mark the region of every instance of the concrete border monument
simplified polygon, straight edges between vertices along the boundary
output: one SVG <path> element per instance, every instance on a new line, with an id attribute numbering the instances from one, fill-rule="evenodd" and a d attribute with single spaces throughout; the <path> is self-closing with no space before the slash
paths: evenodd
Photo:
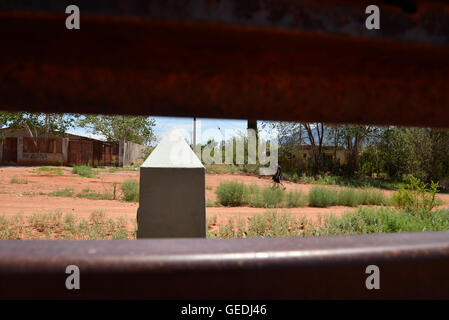
<path id="1" fill-rule="evenodd" d="M 171 129 L 153 151 L 140 168 L 140 195 L 138 215 L 138 225 L 137 238 L 200 237 L 205 237 L 206 233 L 205 176 L 205 168 L 180 133 L 175 129 Z"/>

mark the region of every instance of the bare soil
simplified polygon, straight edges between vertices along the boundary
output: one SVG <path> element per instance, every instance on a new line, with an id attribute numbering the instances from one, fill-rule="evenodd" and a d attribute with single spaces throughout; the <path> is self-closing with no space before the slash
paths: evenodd
<path id="1" fill-rule="evenodd" d="M 61 167 L 63 174 L 59 175 L 45 173 L 37 174 L 38 167 L 0 167 L 0 215 L 9 216 L 19 214 L 27 216 L 39 212 L 52 212 L 58 209 L 65 213 L 71 212 L 77 217 L 87 219 L 92 212 L 99 209 L 104 210 L 107 218 L 116 218 L 123 216 L 130 222 L 135 221 L 138 204 L 115 200 L 95 200 L 72 197 L 52 197 L 44 194 L 66 188 L 71 188 L 77 193 L 86 188 L 99 193 L 113 192 L 113 183 L 119 184 L 128 179 L 134 179 L 139 180 L 139 171 L 127 170 L 120 170 L 116 172 L 110 172 L 106 169 L 97 169 L 94 178 L 86 178 L 72 173 L 72 167 Z M 270 185 L 271 181 L 269 178 L 234 174 L 206 174 L 206 198 L 212 201 L 216 200 L 215 190 L 222 181 L 240 181 L 247 184 Z M 207 207 L 206 212 L 208 217 L 217 216 L 217 226 L 226 224 L 229 218 L 239 216 L 247 218 L 255 214 L 263 212 L 267 209 L 247 207 Z M 304 216 L 310 219 L 316 219 L 321 216 L 332 214 L 338 215 L 356 209 L 352 208 L 337 206 L 339 207 L 319 208 L 305 207 L 285 209 L 276 209 L 280 211 L 287 211 L 296 216 Z M 285 182 L 287 191 L 300 191 L 307 194 L 313 185 Z M 13 176 L 27 180 L 26 184 L 10 183 Z M 449 202 L 449 194 L 440 194 L 439 196 L 446 206 Z M 392 191 L 385 191 L 388 195 Z"/>

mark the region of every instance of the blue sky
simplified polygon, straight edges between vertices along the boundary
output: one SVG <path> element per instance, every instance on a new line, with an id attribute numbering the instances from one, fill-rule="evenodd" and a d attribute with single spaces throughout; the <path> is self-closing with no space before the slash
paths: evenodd
<path id="1" fill-rule="evenodd" d="M 202 143 L 206 143 L 210 137 L 209 133 L 218 132 L 225 136 L 226 132 L 232 132 L 245 131 L 247 126 L 247 120 L 212 119 L 201 118 L 197 118 L 197 136 L 198 134 L 197 142 L 201 136 Z M 159 140 L 167 132 L 173 127 L 175 127 L 183 131 L 184 135 L 189 142 L 191 142 L 193 129 L 193 118 L 169 117 L 154 117 L 156 124 L 154 131 Z M 102 136 L 94 135 L 81 128 L 75 128 L 68 131 L 71 133 L 79 135 L 86 136 L 98 139 L 102 139 Z M 200 130 L 205 134 L 201 135 Z"/>

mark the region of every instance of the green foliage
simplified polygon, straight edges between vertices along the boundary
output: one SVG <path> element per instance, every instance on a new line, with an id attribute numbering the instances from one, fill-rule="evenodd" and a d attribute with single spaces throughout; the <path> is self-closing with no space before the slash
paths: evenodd
<path id="1" fill-rule="evenodd" d="M 78 221 L 73 214 L 69 213 L 63 217 L 61 210 L 54 211 L 56 212 L 36 213 L 28 217 L 28 224 L 25 224 L 23 217 L 15 217 L 11 219 L 0 216 L 0 238 L 13 239 L 114 239 L 128 239 L 130 236 L 126 225 L 126 221 L 122 216 L 115 220 L 106 218 L 104 210 L 96 210 L 92 212 L 88 220 L 81 219 Z"/>
<path id="2" fill-rule="evenodd" d="M 276 188 L 277 189 L 273 189 L 266 187 L 262 189 L 262 196 L 264 207 L 269 208 L 274 208 L 282 206 L 283 199 L 285 194 L 283 190 Z"/>
<path id="3" fill-rule="evenodd" d="M 66 188 L 58 190 L 48 193 L 48 196 L 63 197 L 73 197 L 84 198 L 94 200 L 113 200 L 113 194 L 108 192 L 103 193 L 99 193 L 92 191 L 88 188 L 85 188 L 80 192 L 76 194 L 75 193 L 72 187 L 66 187 Z"/>
<path id="4" fill-rule="evenodd" d="M 128 179 L 121 184 L 121 189 L 123 193 L 123 200 L 129 202 L 139 202 L 139 184 L 137 180 L 133 179 Z"/>
<path id="5" fill-rule="evenodd" d="M 106 115 L 87 115 L 78 120 L 77 124 L 83 128 L 87 128 L 92 133 L 101 135 L 105 137 L 107 141 L 119 141 L 123 139 L 140 144 L 147 144 L 153 141 L 154 139 L 153 127 L 155 126 L 155 120 L 151 118 L 140 116 L 107 115 Z"/>
<path id="6" fill-rule="evenodd" d="M 228 206 L 239 206 L 248 205 L 252 207 L 267 208 L 296 207 L 307 205 L 306 197 L 300 192 L 286 192 L 278 188 L 273 189 L 267 186 L 265 187 L 260 187 L 255 184 L 245 185 L 241 183 L 233 181 L 231 182 L 221 182 L 216 191 L 218 201 L 221 205 Z"/>
<path id="7" fill-rule="evenodd" d="M 239 206 L 248 205 L 253 207 L 268 208 L 275 208 L 298 207 L 307 205 L 307 197 L 299 192 L 286 192 L 279 189 L 273 189 L 269 187 L 260 187 L 254 184 L 248 185 L 236 182 L 222 182 L 217 189 L 217 196 L 220 204 L 227 206 Z M 390 201 L 381 190 L 370 189 L 338 188 L 340 189 L 321 187 L 316 186 L 311 189 L 308 196 L 308 205 L 314 207 L 325 207 L 338 205 L 354 207 L 360 205 L 388 205 Z"/>
<path id="8" fill-rule="evenodd" d="M 114 198 L 113 194 L 108 192 L 103 193 L 99 193 L 92 191 L 88 188 L 84 188 L 80 193 L 76 194 L 76 197 L 80 198 L 84 198 L 94 200 L 113 200 Z"/>
<path id="9" fill-rule="evenodd" d="M 261 188 L 254 184 L 245 187 L 245 193 L 244 197 L 245 201 L 244 202 L 250 206 L 255 207 L 273 208 L 282 207 L 284 198 L 285 195 L 283 191 L 277 188 L 273 189 L 269 187 L 263 187 Z"/>
<path id="10" fill-rule="evenodd" d="M 292 208 L 293 207 L 299 207 L 306 206 L 307 204 L 307 197 L 305 196 L 300 192 L 287 192 L 285 201 L 286 203 L 286 207 Z"/>
<path id="11" fill-rule="evenodd" d="M 257 214 L 247 219 L 249 220 L 248 221 L 248 237 L 260 237 L 264 236 L 267 230 L 268 224 L 268 222 L 265 216 L 261 214 Z"/>
<path id="12" fill-rule="evenodd" d="M 232 181 L 227 182 L 221 182 L 219 186 L 217 187 L 216 191 L 217 197 L 220 203 L 225 206 L 240 206 L 244 204 L 244 200 L 245 186 L 243 183 Z"/>
<path id="13" fill-rule="evenodd" d="M 379 151 L 379 159 L 381 159 L 381 167 L 384 172 L 388 174 L 390 178 L 394 179 L 402 176 L 402 174 L 411 173 L 415 172 L 418 164 L 417 164 L 412 141 L 410 136 L 405 129 L 392 127 L 394 128 L 387 128 L 383 131 L 378 143 L 376 144 Z"/>
<path id="14" fill-rule="evenodd" d="M 62 135 L 70 128 L 74 127 L 77 115 L 67 114 L 45 113 L 15 112 L 6 112 L 0 111 L 0 129 L 3 127 L 8 127 L 14 129 L 26 128 L 31 137 L 35 137 L 42 134 L 47 133 L 58 135 L 58 134 Z"/>
<path id="15" fill-rule="evenodd" d="M 244 219 L 240 216 L 235 219 L 230 218 L 226 225 L 220 227 L 216 236 L 220 238 L 234 238 L 257 237 L 275 237 L 298 236 L 302 236 L 305 228 L 310 223 L 304 218 L 297 219 L 293 217 L 287 212 L 279 213 L 275 211 L 268 211 L 262 214 L 257 214 L 247 219 L 247 224 Z M 209 232 L 207 237 L 215 237 L 214 232 Z"/>
<path id="16" fill-rule="evenodd" d="M 438 231 L 449 230 L 449 212 L 446 210 L 434 211 L 423 214 L 416 215 L 408 211 L 396 211 L 391 209 L 383 208 L 378 209 L 374 208 L 361 207 L 357 211 L 344 214 L 339 218 L 333 216 L 329 216 L 324 219 L 324 225 L 313 230 L 311 234 L 318 235 L 364 234 L 375 233 L 411 232 Z"/>
<path id="17" fill-rule="evenodd" d="M 26 184 L 28 183 L 27 179 L 18 178 L 15 174 L 10 180 L 10 183 L 13 184 Z"/>
<path id="18" fill-rule="evenodd" d="M 436 198 L 436 194 L 438 191 L 438 183 L 434 183 L 433 181 L 429 184 L 422 181 L 418 178 L 412 177 L 410 179 L 410 184 L 394 193 L 392 200 L 393 204 L 398 208 L 406 210 L 415 214 L 415 215 L 423 211 L 427 212 L 432 211 L 434 207 L 438 205 L 438 199 Z"/>
<path id="19" fill-rule="evenodd" d="M 391 200 L 385 196 L 385 195 L 382 191 L 374 189 L 365 189 L 363 190 L 359 190 L 357 195 L 358 199 L 357 205 L 390 205 Z"/>
<path id="20" fill-rule="evenodd" d="M 74 193 L 73 188 L 69 187 L 66 187 L 66 188 L 59 190 L 57 190 L 53 192 L 48 193 L 49 196 L 64 197 L 70 197 L 74 196 Z"/>
<path id="21" fill-rule="evenodd" d="M 217 224 L 217 216 L 215 215 L 211 216 L 206 218 L 206 225 L 208 231 L 210 229 Z"/>
<path id="22" fill-rule="evenodd" d="M 44 166 L 46 167 L 41 167 L 35 170 L 35 171 L 38 175 L 43 174 L 48 174 L 63 175 L 63 172 L 61 168 L 56 167 Z"/>
<path id="23" fill-rule="evenodd" d="M 260 236 L 265 237 L 279 237 L 296 236 L 301 235 L 301 231 L 302 227 L 301 223 L 296 219 L 291 216 L 288 212 L 283 212 L 280 214 L 275 211 L 267 211 L 262 215 L 258 214 L 248 219 L 248 237 L 256 237 Z"/>
<path id="24" fill-rule="evenodd" d="M 59 209 L 54 212 L 44 213 L 35 213 L 28 217 L 28 220 L 31 226 L 38 231 L 45 233 L 61 226 L 62 222 L 63 222 L 62 217 L 62 213 Z"/>
<path id="25" fill-rule="evenodd" d="M 219 229 L 218 234 L 219 238 L 234 238 L 235 236 L 234 223 L 233 219 L 230 218 L 225 226 L 220 226 Z"/>
<path id="26" fill-rule="evenodd" d="M 80 165 L 82 166 L 74 166 L 71 173 L 80 175 L 80 176 L 89 178 L 93 177 L 93 172 L 92 167 L 88 166 Z"/>
<path id="27" fill-rule="evenodd" d="M 309 206 L 316 207 L 325 207 L 339 205 L 353 207 L 361 205 L 388 205 L 390 201 L 384 194 L 383 192 L 373 189 L 364 189 L 360 190 L 351 188 L 339 188 L 339 189 L 320 187 L 313 187 L 309 193 Z"/>
<path id="28" fill-rule="evenodd" d="M 335 204 L 338 205 L 353 207 L 358 205 L 360 200 L 358 199 L 358 195 L 354 189 L 350 188 L 343 188 L 337 192 L 336 195 L 335 200 Z"/>
<path id="29" fill-rule="evenodd" d="M 220 205 L 218 204 L 214 201 L 210 199 L 206 199 L 206 207 L 216 207 Z"/>
<path id="30" fill-rule="evenodd" d="M 143 159 L 147 159 L 152 152 L 155 148 L 156 147 L 150 146 L 146 147 L 143 151 Z M 153 138 L 150 139 L 154 140 Z"/>
<path id="31" fill-rule="evenodd" d="M 325 207 L 335 205 L 337 202 L 337 191 L 329 188 L 319 187 L 313 187 L 310 191 L 308 197 L 309 202 L 309 206 L 316 207 Z"/>
<path id="32" fill-rule="evenodd" d="M 253 174 L 257 174 L 258 172 L 259 165 L 253 164 L 238 165 L 220 164 L 205 164 L 206 172 L 209 174 L 246 174 L 248 173 Z"/>

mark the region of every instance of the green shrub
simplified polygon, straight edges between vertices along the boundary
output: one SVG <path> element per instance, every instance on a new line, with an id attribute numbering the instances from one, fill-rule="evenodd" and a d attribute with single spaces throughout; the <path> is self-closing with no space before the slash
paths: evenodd
<path id="1" fill-rule="evenodd" d="M 218 200 L 222 205 L 227 206 L 240 206 L 244 204 L 245 185 L 243 183 L 232 181 L 227 182 L 221 182 L 219 186 L 217 187 L 216 192 Z"/>
<path id="2" fill-rule="evenodd" d="M 62 213 L 59 209 L 54 212 L 44 213 L 34 213 L 28 217 L 28 221 L 33 228 L 40 232 L 46 232 L 51 231 L 51 229 L 57 228 L 61 226 L 63 222 L 62 217 Z"/>
<path id="3" fill-rule="evenodd" d="M 206 207 L 215 207 L 219 206 L 216 202 L 210 199 L 206 199 Z"/>
<path id="4" fill-rule="evenodd" d="M 61 210 L 57 210 L 53 212 L 41 213 L 34 213 L 26 218 L 20 214 L 10 218 L 4 216 L 0 216 L 0 239 L 128 239 L 130 235 L 127 228 L 127 223 L 125 217 L 120 217 L 115 220 L 111 219 L 107 220 L 105 214 L 104 210 L 97 210 L 93 211 L 88 221 L 82 219 L 78 222 L 73 214 L 69 213 L 63 217 Z"/>
<path id="5" fill-rule="evenodd" d="M 249 218 L 248 219 L 248 228 L 247 237 L 273 237 L 296 236 L 301 234 L 302 222 L 294 218 L 287 212 L 283 212 L 280 214 L 275 211 L 268 211 L 263 214 L 257 214 Z"/>
<path id="6" fill-rule="evenodd" d="M 282 207 L 284 197 L 285 193 L 281 189 L 275 188 L 277 189 L 268 188 L 270 187 L 266 187 L 262 189 L 262 196 L 264 204 L 264 207 L 269 208 L 273 208 Z"/>
<path id="7" fill-rule="evenodd" d="M 387 208 L 372 208 L 360 207 L 354 212 L 347 213 L 338 218 L 334 216 L 329 216 L 325 218 L 323 226 L 317 228 L 313 233 L 317 235 L 363 234 L 378 233 L 410 232 L 437 231 L 449 230 L 449 210 L 434 211 L 416 215 L 409 211 L 398 211 Z"/>
<path id="8" fill-rule="evenodd" d="M 233 238 L 235 237 L 234 230 L 234 223 L 232 219 L 230 217 L 227 224 L 219 227 L 219 231 L 218 234 L 220 238 Z"/>
<path id="9" fill-rule="evenodd" d="M 358 195 L 354 189 L 350 188 L 343 188 L 339 190 L 338 189 L 337 196 L 335 202 L 336 205 L 339 205 L 353 207 L 359 205 L 360 197 L 359 199 Z"/>
<path id="10" fill-rule="evenodd" d="M 72 170 L 73 175 L 74 174 L 77 174 L 83 177 L 87 177 L 89 178 L 93 177 L 93 173 L 92 168 L 93 167 L 81 165 L 83 166 L 74 166 Z"/>
<path id="11" fill-rule="evenodd" d="M 261 214 L 257 214 L 247 219 L 249 220 L 248 221 L 248 237 L 259 237 L 264 236 L 267 229 L 268 224 L 266 218 Z"/>
<path id="12" fill-rule="evenodd" d="M 361 205 L 387 205 L 389 202 L 383 192 L 377 190 L 371 189 L 360 190 L 352 188 L 345 188 L 335 189 L 320 187 L 313 187 L 309 193 L 309 205 L 313 207 L 324 207 L 337 205 L 353 207 Z"/>
<path id="13" fill-rule="evenodd" d="M 53 191 L 55 192 L 48 193 L 49 196 L 66 197 L 72 197 L 74 194 L 74 192 L 72 188 L 68 187 L 65 188 L 60 190 Z"/>
<path id="14" fill-rule="evenodd" d="M 121 185 L 121 189 L 123 193 L 123 199 L 128 202 L 139 202 L 139 184 L 137 180 L 133 179 L 131 179 L 124 181 Z"/>
<path id="15" fill-rule="evenodd" d="M 218 216 L 214 215 L 210 217 L 207 217 L 206 220 L 206 225 L 208 231 L 213 226 L 215 226 L 217 222 L 217 217 Z"/>
<path id="16" fill-rule="evenodd" d="M 297 207 L 306 206 L 307 204 L 307 200 L 305 196 L 300 192 L 288 192 L 286 195 L 286 200 L 285 198 L 286 203 L 286 207 L 292 208 L 293 207 Z"/>
<path id="17" fill-rule="evenodd" d="M 62 175 L 63 173 L 62 169 L 61 168 L 45 166 L 46 167 L 41 167 L 36 170 L 36 173 L 39 175 L 43 173 L 49 174 Z"/>
<path id="18" fill-rule="evenodd" d="M 15 175 L 11 178 L 10 183 L 15 184 L 26 184 L 28 183 L 27 179 L 25 179 L 19 178 Z"/>
<path id="19" fill-rule="evenodd" d="M 263 208 L 270 208 L 293 207 L 298 207 L 307 205 L 307 201 L 303 194 L 299 192 L 286 192 L 278 188 L 274 189 L 267 187 L 263 187 L 261 188 L 254 184 L 246 186 L 245 192 L 245 201 L 249 206 Z"/>
<path id="20" fill-rule="evenodd" d="M 393 194 L 392 201 L 393 205 L 401 209 L 406 210 L 415 214 L 425 211 L 429 212 L 440 203 L 435 194 L 438 192 L 438 183 L 431 182 L 430 185 L 424 182 L 419 179 L 412 176 L 408 179 L 410 179 L 410 183 L 405 187 L 401 187 L 398 191 Z"/>
<path id="21" fill-rule="evenodd" d="M 321 187 L 313 187 L 310 191 L 308 196 L 309 198 L 309 206 L 316 207 L 325 207 L 335 205 L 337 201 L 338 191 L 334 189 L 327 188 Z"/>
<path id="22" fill-rule="evenodd" d="M 382 191 L 373 189 L 366 189 L 364 190 L 359 190 L 358 193 L 359 205 L 389 205 L 390 201 L 385 195 Z"/>
<path id="23" fill-rule="evenodd" d="M 84 188 L 81 193 L 76 194 L 76 197 L 81 198 L 85 198 L 93 200 L 113 200 L 114 197 L 112 193 L 104 192 L 106 193 L 99 193 L 92 191 L 88 188 Z"/>

